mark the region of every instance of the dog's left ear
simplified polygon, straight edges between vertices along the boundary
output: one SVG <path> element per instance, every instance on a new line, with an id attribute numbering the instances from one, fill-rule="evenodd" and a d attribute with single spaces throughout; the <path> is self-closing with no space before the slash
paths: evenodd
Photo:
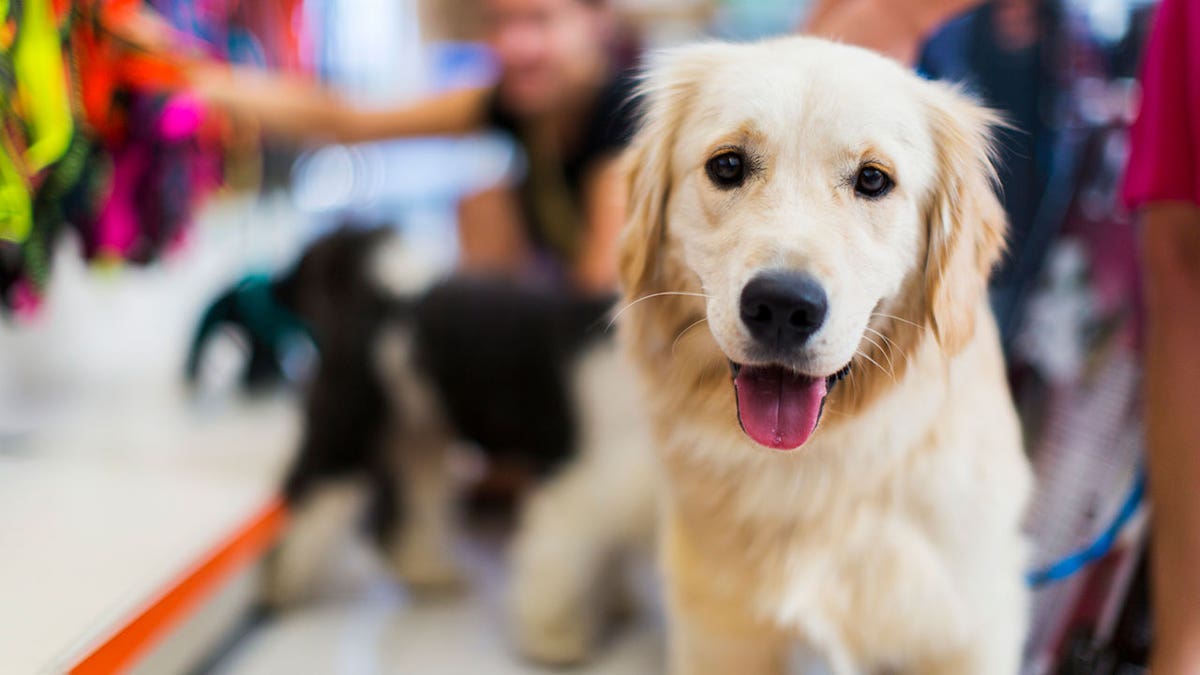
<path id="1" fill-rule="evenodd" d="M 922 83 L 929 91 L 929 116 L 937 159 L 936 185 L 927 207 L 927 243 L 925 269 L 926 320 L 944 350 L 950 355 L 959 352 L 974 336 L 978 311 L 989 311 L 986 294 L 989 275 L 1004 253 L 1007 224 L 1005 212 L 997 197 L 992 138 L 992 130 L 1004 125 L 1000 117 L 952 88 L 936 83 Z"/>

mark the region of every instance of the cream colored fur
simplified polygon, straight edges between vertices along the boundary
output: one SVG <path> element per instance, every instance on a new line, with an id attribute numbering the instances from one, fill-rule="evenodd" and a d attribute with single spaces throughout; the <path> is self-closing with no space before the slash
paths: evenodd
<path id="1" fill-rule="evenodd" d="M 528 497 L 512 552 L 513 577 L 510 607 L 516 641 L 526 655 L 545 663 L 565 664 L 581 662 L 592 650 L 609 614 L 626 608 L 619 605 L 629 598 L 628 579 L 622 575 L 622 562 L 652 548 L 660 478 L 640 400 L 629 391 L 637 377 L 615 343 L 593 346 L 576 366 L 574 395 L 581 411 L 578 458 Z"/>
<path id="2" fill-rule="evenodd" d="M 624 341 L 644 378 L 668 486 L 661 538 L 670 613 L 670 667 L 676 675 L 781 673 L 797 641 L 823 653 L 834 673 L 895 673 L 1016 674 L 1026 625 L 1025 548 L 1018 526 L 1032 484 L 986 296 L 986 277 L 1002 252 L 1005 223 L 991 184 L 988 133 L 996 118 L 948 87 L 920 80 L 897 64 L 863 50 L 804 37 L 748 45 L 703 44 L 665 53 L 651 67 L 646 84 L 646 122 L 629 153 L 631 218 L 622 244 L 621 273 L 629 309 L 621 318 Z M 811 376 L 829 376 L 850 362 L 851 376 L 831 391 L 819 427 L 804 446 L 787 454 L 757 446 L 739 428 L 728 362 L 752 359 L 751 338 L 740 322 L 737 301 L 743 285 L 760 270 L 781 268 L 811 274 L 826 289 L 831 307 L 824 325 L 787 366 Z M 720 191 L 705 174 L 705 161 L 730 146 L 755 157 L 756 171 L 741 188 Z M 855 172 L 867 162 L 885 168 L 896 186 L 880 200 L 863 199 L 853 190 Z"/>

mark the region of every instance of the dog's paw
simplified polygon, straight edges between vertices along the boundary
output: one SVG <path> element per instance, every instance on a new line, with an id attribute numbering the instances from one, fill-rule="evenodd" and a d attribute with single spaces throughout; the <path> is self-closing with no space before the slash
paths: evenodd
<path id="1" fill-rule="evenodd" d="M 413 593 L 420 596 L 449 595 L 461 592 L 466 586 L 464 576 L 454 561 L 437 556 L 414 554 L 392 556 L 391 567 L 396 576 Z"/>
<path id="2" fill-rule="evenodd" d="M 592 646 L 592 637 L 589 631 L 583 629 L 577 624 L 572 626 L 569 622 L 518 625 L 516 639 L 518 648 L 525 657 L 538 663 L 558 667 L 572 666 L 585 662 L 590 655 Z"/>
<path id="3" fill-rule="evenodd" d="M 513 607 L 513 623 L 514 637 L 518 649 L 525 657 L 536 662 L 558 667 L 575 665 L 586 661 L 591 654 L 596 635 L 596 621 L 590 610 L 579 603 L 565 602 L 560 598 L 544 597 L 530 597 L 518 598 Z"/>
<path id="4" fill-rule="evenodd" d="M 316 575 L 311 569 L 304 569 L 293 561 L 285 558 L 277 551 L 264 566 L 259 588 L 259 600 L 264 606 L 274 610 L 285 610 L 301 604 L 310 599 L 313 580 Z"/>
<path id="5" fill-rule="evenodd" d="M 399 572 L 401 579 L 412 593 L 419 596 L 434 596 L 455 595 L 464 591 L 466 584 L 464 577 L 457 569 L 444 569 L 414 570 Z"/>

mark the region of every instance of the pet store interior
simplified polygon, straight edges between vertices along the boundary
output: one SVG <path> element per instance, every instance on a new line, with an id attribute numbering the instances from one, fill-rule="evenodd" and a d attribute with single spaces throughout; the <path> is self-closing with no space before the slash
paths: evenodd
<path id="1" fill-rule="evenodd" d="M 1021 673 L 1120 674 L 1200 673 L 1200 430 L 1187 412 L 1200 367 L 1167 357 L 1200 338 L 1199 314 L 1167 299 L 1200 291 L 1200 230 L 1186 227 L 1151 255 L 1149 205 L 1167 198 L 1198 226 L 1200 3 L 1183 0 L 0 0 L 0 673 L 552 673 L 661 673 L 670 667 L 670 626 L 649 506 L 617 562 L 567 536 L 520 543 L 547 486 L 577 466 L 589 433 L 635 433 L 634 383 L 592 399 L 571 394 L 590 376 L 588 356 L 653 310 L 655 299 L 619 297 L 618 246 L 627 206 L 622 153 L 639 129 L 639 69 L 657 50 L 716 39 L 740 42 L 808 33 L 874 49 L 926 78 L 951 81 L 1003 115 L 994 157 L 1010 234 L 989 294 L 1035 485 L 1024 518 L 1031 596 Z M 649 453 L 619 471 L 621 489 L 666 490 Z M 1138 142 L 1182 147 L 1170 168 L 1136 167 Z M 620 574 L 622 584 L 582 594 L 557 586 L 563 576 Z M 1135 132 L 1150 106 L 1176 106 L 1182 127 Z M 567 529 L 590 533 L 625 515 L 579 507 Z M 789 672 L 840 673 L 821 655 L 797 646 Z M 1190 196 L 1172 197 L 1138 182 L 1192 180 Z M 552 612 L 537 635 L 528 634 L 529 613 Z M 428 456 L 392 445 L 444 445 Z M 546 571 L 516 580 L 519 565 Z"/>

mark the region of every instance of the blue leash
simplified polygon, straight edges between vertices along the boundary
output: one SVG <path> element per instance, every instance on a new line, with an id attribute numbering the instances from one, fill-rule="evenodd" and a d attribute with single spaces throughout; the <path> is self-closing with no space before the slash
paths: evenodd
<path id="1" fill-rule="evenodd" d="M 1128 495 L 1110 524 L 1087 546 L 1047 566 L 1027 573 L 1027 583 L 1035 587 L 1063 580 L 1075 574 L 1091 563 L 1105 556 L 1111 551 L 1120 532 L 1136 512 L 1138 507 L 1144 496 L 1146 485 L 1145 467 L 1139 467 Z"/>

